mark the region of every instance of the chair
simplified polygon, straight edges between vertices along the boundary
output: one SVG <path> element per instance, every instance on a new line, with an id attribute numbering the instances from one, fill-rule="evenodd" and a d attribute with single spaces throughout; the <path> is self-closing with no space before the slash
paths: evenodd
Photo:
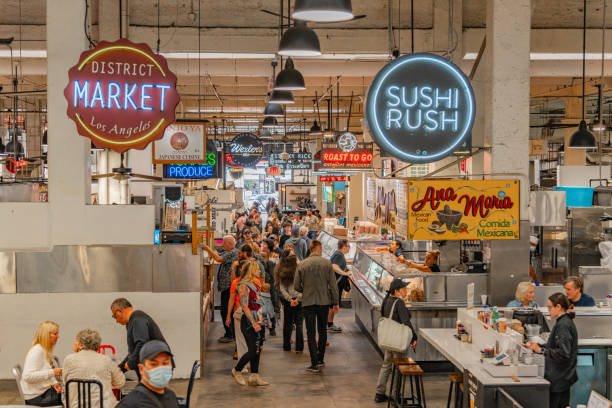
<path id="1" fill-rule="evenodd" d="M 392 406 L 395 407 L 426 408 L 426 404 L 425 397 L 423 379 L 424 372 L 420 366 L 409 359 L 395 359 L 393 366 L 393 373 L 391 382 L 390 397 L 388 401 L 388 407 Z M 410 382 L 410 395 L 406 397 L 406 381 L 408 378 Z M 395 382 L 395 376 L 397 372 L 397 382 Z"/>
<path id="2" fill-rule="evenodd" d="M 463 375 L 460 373 L 454 373 L 449 375 L 450 384 L 448 397 L 447 404 L 447 408 L 451 408 L 451 402 L 453 395 L 454 390 L 454 408 L 462 408 L 463 404 Z"/>
<path id="3" fill-rule="evenodd" d="M 20 396 L 23 402 L 25 403 L 25 399 L 21 385 L 22 367 L 18 364 L 12 368 L 12 373 L 15 378 Z"/>
<path id="4" fill-rule="evenodd" d="M 179 408 L 189 408 L 190 404 L 190 397 L 193 389 L 193 385 L 195 378 L 196 373 L 200 366 L 199 360 L 196 360 L 193 365 L 192 370 L 190 376 L 187 392 L 186 398 L 178 397 L 177 396 L 177 400 Z"/>
<path id="5" fill-rule="evenodd" d="M 77 386 L 77 391 L 78 395 L 77 404 L 78 402 L 77 408 L 92 408 L 91 397 L 91 384 L 99 386 L 99 407 L 103 408 L 103 386 L 101 382 L 97 380 L 90 380 L 72 379 L 66 382 L 65 393 L 65 400 L 67 407 L 71 407 L 70 390 L 70 385 L 74 382 Z"/>

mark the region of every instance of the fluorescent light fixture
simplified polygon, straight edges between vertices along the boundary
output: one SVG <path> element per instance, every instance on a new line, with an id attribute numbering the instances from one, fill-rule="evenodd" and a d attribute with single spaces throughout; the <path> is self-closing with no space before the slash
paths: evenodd
<path id="1" fill-rule="evenodd" d="M 201 53 L 193 52 L 168 52 L 166 53 L 160 53 L 163 57 L 170 59 L 240 59 L 271 59 L 275 58 L 275 54 L 259 53 L 225 53 L 205 52 Z"/>
<path id="2" fill-rule="evenodd" d="M 22 50 L 14 49 L 13 52 L 13 58 L 47 58 L 47 50 Z M 9 49 L 0 49 L 0 58 L 10 58 L 11 54 Z"/>
<path id="3" fill-rule="evenodd" d="M 549 61 L 562 60 L 582 60 L 582 53 L 530 53 L 530 60 L 545 60 Z M 601 60 L 601 53 L 586 53 L 586 60 Z M 467 53 L 463 56 L 465 60 L 475 60 L 477 57 L 477 53 Z M 605 53 L 604 56 L 605 60 L 612 60 L 612 53 Z"/>

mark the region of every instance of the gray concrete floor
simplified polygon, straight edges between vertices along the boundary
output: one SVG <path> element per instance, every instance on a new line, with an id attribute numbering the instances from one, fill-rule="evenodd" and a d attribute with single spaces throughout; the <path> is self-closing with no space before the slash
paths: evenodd
<path id="1" fill-rule="evenodd" d="M 224 407 L 231 406 L 276 408 L 297 407 L 335 408 L 386 407 L 386 404 L 375 404 L 373 400 L 378 372 L 382 360 L 354 321 L 354 311 L 342 308 L 336 322 L 344 329 L 342 333 L 329 335 L 330 346 L 326 354 L 326 367 L 318 374 L 307 373 L 305 369 L 309 362 L 307 347 L 303 355 L 282 351 L 282 329 L 277 330 L 277 337 L 267 337 L 262 356 L 260 371 L 262 377 L 272 384 L 266 387 L 241 387 L 235 383 L 230 373 L 235 362 L 232 358 L 234 344 L 220 344 L 216 339 L 223 333 L 219 322 L 211 324 L 207 350 L 201 379 L 195 381 L 191 407 Z M 432 408 L 445 407 L 448 389 L 448 376 L 440 374 L 427 374 L 424 379 L 427 406 Z M 14 381 L 0 381 L 0 404 L 10 404 L 21 403 Z M 178 395 L 186 395 L 187 381 L 177 380 L 170 384 Z"/>

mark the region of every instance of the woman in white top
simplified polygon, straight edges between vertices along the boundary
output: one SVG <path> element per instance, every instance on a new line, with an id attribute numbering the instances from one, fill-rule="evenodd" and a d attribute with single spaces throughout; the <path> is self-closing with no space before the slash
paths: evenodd
<path id="1" fill-rule="evenodd" d="M 74 346 L 74 353 L 67 356 L 63 363 L 63 374 L 64 386 L 67 390 L 66 383 L 72 379 L 95 380 L 101 381 L 103 388 L 103 404 L 104 408 L 113 408 L 118 403 L 111 389 L 124 387 L 125 381 L 125 377 L 118 365 L 111 360 L 107 355 L 97 353 L 101 343 L 101 336 L 95 329 L 84 329 L 77 334 Z M 70 384 L 70 401 L 66 405 L 67 408 L 78 407 L 78 390 L 76 384 Z M 91 407 L 99 407 L 99 392 L 97 386 L 91 386 Z"/>
<path id="2" fill-rule="evenodd" d="M 40 324 L 35 334 L 34 340 L 26 356 L 21 379 L 21 387 L 23 391 L 26 405 L 41 406 L 55 406 L 62 405 L 61 398 L 61 393 L 62 389 L 56 377 L 62 376 L 62 368 L 54 367 L 52 351 L 58 340 L 59 336 L 59 327 L 56 322 L 46 321 Z"/>

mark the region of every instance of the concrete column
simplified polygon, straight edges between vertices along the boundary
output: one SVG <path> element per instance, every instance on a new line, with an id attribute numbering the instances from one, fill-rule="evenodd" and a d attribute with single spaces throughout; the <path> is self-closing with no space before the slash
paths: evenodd
<path id="1" fill-rule="evenodd" d="M 486 43 L 488 58 L 485 66 L 488 82 L 484 109 L 485 117 L 484 133 L 490 135 L 492 148 L 490 159 L 491 178 L 520 178 L 521 185 L 520 210 L 521 220 L 527 220 L 529 158 L 528 154 L 529 144 L 530 41 L 531 19 L 531 0 L 488 0 L 487 5 Z M 512 298 L 517 283 L 528 279 L 529 263 L 529 221 L 520 221 L 520 228 L 521 239 L 514 241 L 491 241 L 491 262 L 490 289 L 491 299 L 494 304 L 503 304 Z"/>
<path id="2" fill-rule="evenodd" d="M 366 177 L 364 172 L 349 176 L 350 180 L 347 184 L 347 215 L 348 219 L 347 226 L 349 230 L 352 230 L 354 226 L 354 218 L 358 217 L 360 221 L 366 221 L 366 198 L 367 194 L 366 187 Z"/>

